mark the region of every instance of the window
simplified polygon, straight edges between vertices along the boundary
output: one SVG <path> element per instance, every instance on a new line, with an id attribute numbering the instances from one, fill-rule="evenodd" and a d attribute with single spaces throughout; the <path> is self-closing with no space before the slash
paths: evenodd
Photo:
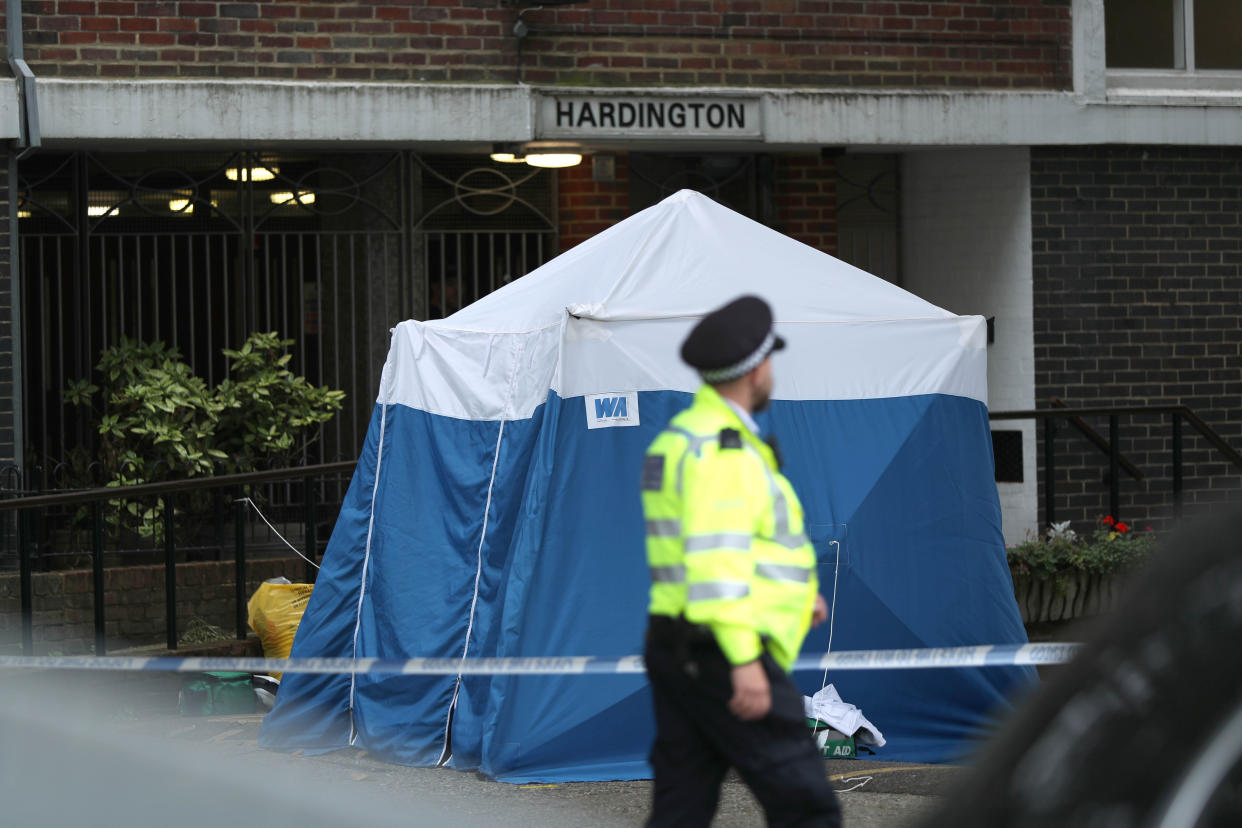
<path id="1" fill-rule="evenodd" d="M 1210 72 L 1218 70 L 1242 70 L 1242 3 L 1237 0 L 1104 0 L 1106 63 L 1109 70 L 1152 70 L 1184 74 Z"/>

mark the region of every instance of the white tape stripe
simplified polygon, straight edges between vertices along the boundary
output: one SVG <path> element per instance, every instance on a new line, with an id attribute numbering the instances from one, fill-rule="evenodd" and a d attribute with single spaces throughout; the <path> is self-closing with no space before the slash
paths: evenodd
<path id="1" fill-rule="evenodd" d="M 98 657 L 0 656 L 0 668 L 183 672 L 228 671 L 259 673 L 277 672 L 330 674 L 353 673 L 424 675 L 509 675 L 632 674 L 645 672 L 641 655 L 610 659 L 589 657 L 483 658 L 468 659 L 450 658 L 383 659 L 317 658 L 279 659 L 254 658 Z M 793 670 L 875 670 L 1054 665 L 1069 662 L 1081 645 L 1073 643 L 1044 643 L 1036 644 L 889 650 L 839 651 L 819 656 L 803 656 L 795 662 Z"/>

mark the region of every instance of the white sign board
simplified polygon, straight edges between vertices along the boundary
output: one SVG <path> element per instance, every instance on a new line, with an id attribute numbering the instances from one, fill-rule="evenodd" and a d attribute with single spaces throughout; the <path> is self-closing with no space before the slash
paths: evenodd
<path id="1" fill-rule="evenodd" d="M 588 429 L 633 426 L 640 425 L 638 395 L 636 391 L 585 395 L 585 406 Z"/>
<path id="2" fill-rule="evenodd" d="M 688 96 L 684 97 L 634 94 L 606 95 L 556 94 L 539 97 L 537 132 L 538 138 L 661 138 L 756 139 L 762 137 L 760 98 L 727 96 L 709 97 Z"/>

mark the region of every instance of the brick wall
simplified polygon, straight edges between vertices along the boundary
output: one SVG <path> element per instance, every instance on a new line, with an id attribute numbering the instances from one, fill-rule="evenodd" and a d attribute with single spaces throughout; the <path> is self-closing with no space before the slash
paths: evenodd
<path id="1" fill-rule="evenodd" d="M 774 157 L 775 229 L 827 253 L 836 252 L 836 224 L 835 220 L 836 174 L 834 161 L 817 153 L 779 155 Z M 614 182 L 598 182 L 593 179 L 592 165 L 589 159 L 581 165 L 559 171 L 557 184 L 561 253 L 606 229 L 631 214 L 629 167 L 625 154 L 617 154 Z"/>
<path id="2" fill-rule="evenodd" d="M 819 153 L 776 155 L 774 167 L 774 183 L 777 229 L 795 239 L 824 252 L 835 253 L 837 249 L 835 212 L 836 208 L 836 173 L 834 159 L 821 157 Z"/>
<path id="3" fill-rule="evenodd" d="M 629 170 L 625 154 L 616 154 L 615 159 L 615 173 L 613 182 L 594 181 L 592 159 L 588 158 L 579 166 L 559 170 L 557 176 L 557 191 L 560 252 L 564 252 L 629 216 Z"/>
<path id="4" fill-rule="evenodd" d="M 519 9 L 500 0 L 392 0 L 219 2 L 182 0 L 40 0 L 24 3 L 27 57 L 36 74 L 99 77 L 212 77 L 403 81 L 512 82 L 520 78 L 533 84 L 672 85 L 1068 88 L 1070 80 L 1070 0 L 972 0 L 961 2 L 871 2 L 823 0 L 597 0 L 569 6 L 527 10 L 522 17 L 530 32 L 520 43 L 513 32 Z"/>
<path id="5" fill-rule="evenodd" d="M 93 652 L 94 642 L 93 573 L 87 569 L 33 574 L 34 641 L 37 654 L 57 653 L 67 655 Z M 105 570 L 105 615 L 106 645 L 109 650 L 165 642 L 165 591 L 163 565 L 110 567 Z M 178 632 L 183 635 L 191 619 L 200 618 L 235 635 L 234 562 L 185 562 L 177 567 Z M 21 654 L 20 586 L 17 573 L 0 574 L 0 654 Z M 250 560 L 247 565 L 247 597 L 265 580 L 282 575 L 296 582 L 301 581 L 305 565 L 300 558 Z"/>
<path id="6" fill-rule="evenodd" d="M 1074 406 L 1186 404 L 1237 449 L 1242 449 L 1242 184 L 1242 148 L 1033 148 L 1031 157 L 1036 377 L 1036 403 L 1045 408 L 1055 396 Z M 1122 421 L 1122 453 L 1146 475 L 1142 481 L 1120 476 L 1121 518 L 1131 523 L 1161 525 L 1171 509 L 1171 431 L 1167 420 L 1148 416 Z M 1062 425 L 1057 442 L 1056 518 L 1088 522 L 1108 511 L 1107 457 Z M 1237 498 L 1242 487 L 1242 471 L 1227 464 L 1223 455 L 1184 425 L 1187 513 Z M 1040 498 L 1042 522 L 1045 474 L 1040 453 Z M 1091 425 L 1106 436 L 1107 419 L 1091 418 Z"/>
<path id="7" fill-rule="evenodd" d="M 8 182 L 7 154 L 0 159 L 0 490 L 16 488 L 19 484 L 16 474 L 16 450 L 14 434 L 14 396 L 12 303 L 11 256 L 9 225 L 10 193 Z M 0 527 L 6 522 L 0 521 Z"/>

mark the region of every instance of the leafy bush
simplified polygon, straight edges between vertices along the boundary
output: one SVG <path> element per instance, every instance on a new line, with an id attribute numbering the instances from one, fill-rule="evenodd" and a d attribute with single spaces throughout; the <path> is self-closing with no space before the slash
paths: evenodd
<path id="1" fill-rule="evenodd" d="M 215 391 L 215 401 L 220 406 L 215 445 L 220 452 L 229 472 L 251 471 L 259 464 L 290 464 L 297 452 L 310 440 L 300 439 L 331 418 L 341 406 L 345 392 L 311 385 L 304 377 L 294 375 L 287 367 L 292 356 L 284 351 L 294 340 L 283 340 L 274 332 L 252 334 L 241 349 L 221 351 L 231 362 L 231 377 L 223 381 Z"/>
<path id="2" fill-rule="evenodd" d="M 102 406 L 97 412 L 96 427 L 99 437 L 96 456 L 108 478 L 106 485 L 117 486 L 211 474 L 214 460 L 224 460 L 225 454 L 210 447 L 221 407 L 207 386 L 182 359 L 176 348 L 166 348 L 163 342 L 141 343 L 122 337 L 120 343 L 104 351 L 97 366 L 102 386 L 93 385 L 87 380 L 71 381 L 63 397 L 68 404 L 91 406 L 97 393 L 102 399 Z"/>
<path id="3" fill-rule="evenodd" d="M 118 486 L 254 470 L 261 465 L 287 464 L 317 437 L 317 429 L 340 409 L 345 392 L 315 386 L 288 370 L 287 347 L 293 343 L 270 332 L 252 334 L 238 351 L 222 350 L 230 362 L 229 377 L 212 390 L 182 359 L 179 351 L 160 342 L 142 343 L 122 337 L 119 343 L 103 351 L 97 367 L 99 386 L 87 380 L 71 381 L 63 396 L 67 404 L 91 407 L 99 439 L 92 465 L 99 464 L 105 486 Z M 110 500 L 109 523 L 134 529 L 143 537 L 162 538 L 162 501 L 124 502 Z"/>
<path id="4" fill-rule="evenodd" d="M 1070 528 L 1068 521 L 1051 525 L 1043 536 L 1031 536 L 1020 543 L 1007 547 L 1007 556 L 1011 571 L 1016 575 L 1029 575 L 1037 579 L 1060 580 L 1072 572 L 1083 571 L 1094 574 L 1104 574 L 1123 571 L 1145 560 L 1154 547 L 1155 538 L 1149 527 L 1142 531 L 1135 531 L 1125 523 L 1116 521 L 1110 516 L 1101 517 L 1091 535 L 1080 535 Z"/>

